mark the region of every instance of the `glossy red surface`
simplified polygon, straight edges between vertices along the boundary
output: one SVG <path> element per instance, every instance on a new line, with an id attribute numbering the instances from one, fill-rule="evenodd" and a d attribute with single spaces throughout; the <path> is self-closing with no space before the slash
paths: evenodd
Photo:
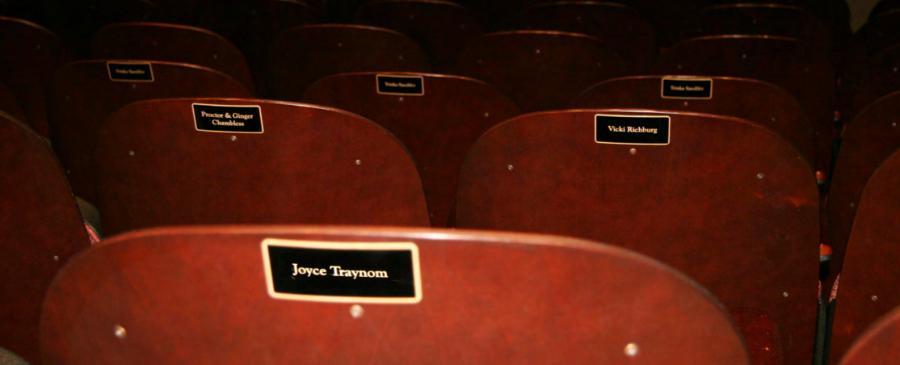
<path id="1" fill-rule="evenodd" d="M 139 231 L 109 240 L 74 260 L 60 275 L 48 294 L 42 324 L 42 346 L 45 363 L 85 364 L 206 363 L 305 364 L 414 363 L 418 364 L 511 363 L 748 364 L 746 352 L 736 331 L 723 309 L 700 286 L 651 259 L 607 245 L 561 237 L 454 230 L 419 230 L 402 228 L 272 227 L 221 227 Z M 329 303 L 274 299 L 268 295 L 260 243 L 265 238 L 334 242 L 411 242 L 418 246 L 422 286 L 421 301 L 415 304 L 377 304 Z"/>
<path id="2" fill-rule="evenodd" d="M 53 277 L 72 255 L 88 247 L 89 241 L 73 196 L 58 162 L 55 158 L 46 141 L 28 128 L 0 113 L 0 168 L 3 172 L 0 176 L 0 299 L 0 346 L 21 356 L 32 363 L 38 361 L 38 326 L 42 301 Z"/>
<path id="3" fill-rule="evenodd" d="M 900 304 L 900 294 L 897 290 L 897 279 L 900 275 L 900 268 L 897 264 L 900 260 L 900 235 L 897 228 L 900 224 L 900 214 L 896 211 L 900 205 L 900 152 L 895 152 L 874 172 L 863 190 L 851 231 L 841 274 L 832 334 L 830 359 L 839 359 L 850 346 L 853 341 L 862 340 L 861 334 L 881 317 Z M 858 353 L 854 356 L 866 357 L 866 354 Z M 887 338 L 879 338 L 878 342 L 887 341 Z"/>
<path id="4" fill-rule="evenodd" d="M 294 103 L 249 99 L 184 98 L 144 101 L 128 105 L 110 117 L 100 131 L 96 157 L 100 171 L 98 204 L 107 232 L 114 233 L 152 226 L 206 224 L 355 224 L 424 226 L 429 224 L 425 199 L 414 162 L 405 149 L 388 131 L 357 115 L 329 108 Z M 197 131 L 191 103 L 223 105 L 255 105 L 261 107 L 263 134 Z"/>
<path id="5" fill-rule="evenodd" d="M 518 114 L 518 108 L 506 97 L 493 87 L 480 81 L 464 77 L 433 74 L 392 73 L 388 75 L 422 76 L 424 86 L 424 95 L 389 95 L 379 94 L 376 88 L 376 73 L 350 73 L 330 76 L 318 81 L 309 88 L 304 98 L 307 102 L 335 107 L 362 115 L 391 131 L 410 151 L 417 164 L 428 202 L 431 221 L 434 226 L 448 226 L 455 203 L 459 171 L 467 152 L 481 134 L 491 127 Z"/>
<path id="6" fill-rule="evenodd" d="M 481 137 L 469 154 L 461 172 L 456 221 L 459 227 L 562 234 L 611 243 L 652 256 L 688 274 L 720 299 L 738 321 L 755 364 L 799 364 L 811 362 L 813 334 L 815 329 L 818 262 L 818 194 L 812 171 L 801 154 L 779 135 L 754 123 L 741 119 L 703 114 L 626 109 L 585 109 L 526 114 L 502 123 Z M 596 144 L 594 118 L 597 113 L 619 115 L 661 115 L 671 117 L 670 144 L 663 146 Z"/>

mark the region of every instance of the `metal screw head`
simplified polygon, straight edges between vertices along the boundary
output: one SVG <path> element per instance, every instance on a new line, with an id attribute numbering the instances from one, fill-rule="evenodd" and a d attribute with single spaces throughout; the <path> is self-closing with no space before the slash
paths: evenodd
<path id="1" fill-rule="evenodd" d="M 59 256 L 57 255 L 55 255 L 52 257 L 54 261 L 59 261 Z"/>
<path id="2" fill-rule="evenodd" d="M 398 55 L 397 59 L 400 61 L 406 60 L 404 59 L 406 58 L 402 55 Z"/>
<path id="3" fill-rule="evenodd" d="M 625 346 L 624 351 L 625 355 L 629 357 L 636 357 L 639 352 L 639 347 L 636 343 L 630 342 L 632 343 L 629 343 Z"/>
<path id="4" fill-rule="evenodd" d="M 896 73 L 896 72 L 900 71 L 900 68 L 899 68 L 896 66 L 892 68 L 892 71 Z"/>
<path id="5" fill-rule="evenodd" d="M 237 140 L 237 136 L 233 135 L 231 137 L 230 135 L 230 140 L 233 142 Z"/>
<path id="6" fill-rule="evenodd" d="M 877 295 L 873 295 L 869 298 L 874 302 L 877 301 L 879 299 Z"/>
<path id="7" fill-rule="evenodd" d="M 508 171 L 512 171 L 514 170 L 514 166 L 512 164 L 508 164 L 507 167 Z"/>
<path id="8" fill-rule="evenodd" d="M 341 48 L 343 45 L 343 43 L 342 42 L 338 42 L 337 45 L 337 47 Z"/>
<path id="9" fill-rule="evenodd" d="M 788 298 L 789 297 L 789 293 L 785 291 L 785 292 L 782 293 L 782 295 L 784 298 Z"/>
<path id="10" fill-rule="evenodd" d="M 761 172 L 760 172 L 756 174 L 757 179 L 761 180 L 765 178 L 765 174 Z"/>
<path id="11" fill-rule="evenodd" d="M 534 53 L 539 55 L 540 53 L 541 55 L 541 51 L 540 49 L 536 49 L 535 48 Z"/>
<path id="12" fill-rule="evenodd" d="M 127 335 L 127 331 L 126 330 L 123 326 L 119 325 L 115 325 L 114 328 L 114 336 L 120 339 L 124 339 Z"/>
<path id="13" fill-rule="evenodd" d="M 483 60 L 481 59 L 477 59 L 476 62 L 478 64 L 483 64 Z"/>
<path id="14" fill-rule="evenodd" d="M 687 101 L 683 101 L 683 106 L 687 107 L 689 104 L 689 102 Z"/>
<path id="15" fill-rule="evenodd" d="M 130 85 L 131 89 L 135 89 L 137 88 L 137 84 L 132 84 Z"/>
<path id="16" fill-rule="evenodd" d="M 850 208 L 855 208 L 855 204 L 854 202 L 850 202 L 849 204 Z"/>
<path id="17" fill-rule="evenodd" d="M 484 118 L 489 118 L 491 114 L 488 112 L 486 112 L 482 115 L 484 115 Z"/>
<path id="18" fill-rule="evenodd" d="M 212 57 L 214 60 L 218 60 L 219 56 L 217 53 L 214 53 L 212 56 Z"/>
<path id="19" fill-rule="evenodd" d="M 359 166 L 361 165 L 361 161 L 360 159 L 356 159 L 354 162 L 355 165 Z"/>
<path id="20" fill-rule="evenodd" d="M 632 155 L 636 155 L 637 151 L 636 148 L 630 148 L 629 153 Z"/>
<path id="21" fill-rule="evenodd" d="M 350 314 L 353 318 L 357 319 L 362 317 L 364 313 L 364 310 L 361 305 L 355 304 L 350 308 Z"/>
<path id="22" fill-rule="evenodd" d="M 129 156 L 133 156 L 135 155 L 135 151 L 131 150 L 128 151 Z"/>
<path id="23" fill-rule="evenodd" d="M 742 53 L 741 55 L 741 59 L 747 59 L 747 57 L 748 57 L 746 53 Z"/>
<path id="24" fill-rule="evenodd" d="M 683 65 L 680 64 L 675 67 L 679 70 L 683 69 Z"/>
<path id="25" fill-rule="evenodd" d="M 892 122 L 891 126 L 894 127 L 898 126 L 897 125 L 897 123 L 896 122 Z"/>
<path id="26" fill-rule="evenodd" d="M 404 97 L 400 96 L 399 98 L 398 96 L 398 102 L 402 102 L 400 103 L 404 102 Z"/>

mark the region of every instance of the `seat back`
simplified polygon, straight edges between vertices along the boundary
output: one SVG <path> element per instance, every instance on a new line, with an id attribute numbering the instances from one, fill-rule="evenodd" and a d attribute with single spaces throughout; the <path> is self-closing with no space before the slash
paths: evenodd
<path id="1" fill-rule="evenodd" d="M 272 364 L 297 363 L 417 363 L 440 364 L 481 363 L 657 363 L 748 364 L 742 341 L 722 308 L 695 283 L 653 260 L 612 246 L 562 237 L 449 230 L 301 227 L 223 227 L 145 230 L 110 239 L 68 264 L 48 294 L 42 324 L 43 360 L 48 363 L 183 363 L 197 361 Z"/>
<path id="2" fill-rule="evenodd" d="M 625 64 L 621 57 L 612 50 L 604 46 L 599 39 L 581 34 L 552 31 L 509 31 L 486 34 L 470 42 L 459 58 L 457 68 L 460 73 L 492 84 L 515 101 L 523 111 L 545 110 L 564 107 L 578 92 L 593 84 L 625 73 Z"/>
<path id="3" fill-rule="evenodd" d="M 863 110 L 844 128 L 840 152 L 837 157 L 825 210 L 827 221 L 828 239 L 834 250 L 832 257 L 832 268 L 840 269 L 844 254 L 863 191 L 867 183 L 878 168 L 900 145 L 900 130 L 898 130 L 898 120 L 893 117 L 899 113 L 900 92 L 895 92 L 876 101 Z"/>
<path id="4" fill-rule="evenodd" d="M 480 135 L 492 126 L 518 114 L 518 108 L 506 97 L 493 87 L 480 81 L 464 77 L 434 74 L 395 73 L 391 74 L 367 73 L 351 73 L 330 76 L 318 81 L 307 90 L 304 100 L 314 104 L 326 105 L 353 112 L 369 118 L 390 131 L 409 149 L 419 169 L 428 203 L 432 225 L 446 226 L 449 222 L 456 195 L 458 174 L 466 153 Z"/>
<path id="5" fill-rule="evenodd" d="M 382 28 L 358 25 L 323 24 L 294 27 L 280 33 L 272 42 L 269 55 L 267 85 L 271 95 L 280 99 L 300 101 L 307 87 L 320 78 L 337 73 L 363 71 L 404 71 L 423 72 L 431 69 L 428 60 L 421 48 L 412 40 L 398 32 Z"/>
<path id="6" fill-rule="evenodd" d="M 359 224 L 425 226 L 429 224 L 422 186 L 413 161 L 400 143 L 384 129 L 359 116 L 334 109 L 309 105 L 250 99 L 204 99 L 184 98 L 146 101 L 129 104 L 110 117 L 101 129 L 96 158 L 100 168 L 98 204 L 107 232 L 120 232 L 149 226 L 208 224 Z"/>
<path id="7" fill-rule="evenodd" d="M 900 294 L 897 290 L 900 271 L 896 265 L 900 257 L 900 234 L 896 231 L 900 221 L 898 210 L 900 203 L 900 152 L 896 151 L 880 165 L 865 185 L 858 207 L 847 247 L 841 276 L 831 342 L 831 359 L 839 359 L 856 339 L 860 339 L 860 334 L 880 317 L 900 304 Z"/>
<path id="8" fill-rule="evenodd" d="M 457 3 L 439 0 L 378 0 L 367 2 L 358 10 L 357 19 L 363 23 L 395 30 L 405 34 L 419 43 L 427 53 L 435 70 L 444 71 L 452 69 L 458 55 L 470 40 L 482 34 L 484 26 L 477 13 Z"/>
<path id="9" fill-rule="evenodd" d="M 558 1 L 540 3 L 527 8 L 513 19 L 505 28 L 512 29 L 554 30 L 586 34 L 598 38 L 608 47 L 620 54 L 632 67 L 632 71 L 638 72 L 653 64 L 656 57 L 656 30 L 638 11 L 628 6 L 611 2 L 585 2 Z"/>
<path id="10" fill-rule="evenodd" d="M 849 89 L 845 98 L 853 98 L 857 88 L 861 87 L 862 80 L 870 74 L 869 69 L 873 66 L 872 61 L 879 58 L 878 54 L 900 43 L 900 11 L 891 11 L 886 13 L 872 17 L 860 28 L 854 33 L 844 52 L 842 59 L 841 89 Z"/>
<path id="11" fill-rule="evenodd" d="M 698 31 L 704 35 L 741 34 L 774 35 L 794 38 L 804 41 L 809 45 L 827 51 L 831 49 L 830 32 L 819 18 L 801 6 L 775 3 L 738 3 L 716 5 L 703 9 L 700 13 L 698 23 Z"/>
<path id="12" fill-rule="evenodd" d="M 13 92 L 25 113 L 25 121 L 34 131 L 44 136 L 48 136 L 47 113 L 47 105 L 46 100 L 48 88 L 54 71 L 63 57 L 61 42 L 53 33 L 37 24 L 25 20 L 0 16 L 0 66 L 0 83 L 5 84 Z"/>
<path id="13" fill-rule="evenodd" d="M 694 113 L 615 109 L 583 109 L 526 114 L 507 121 L 486 132 L 471 150 L 461 171 L 456 220 L 459 227 L 563 234 L 614 243 L 661 260 L 686 273 L 722 300 L 742 330 L 754 362 L 797 364 L 811 361 L 817 291 L 818 193 L 809 165 L 792 145 L 771 130 L 742 119 Z"/>
<path id="14" fill-rule="evenodd" d="M 3 299 L 0 303 L 0 346 L 17 354 L 32 362 L 38 361 L 38 329 L 41 307 L 45 292 L 54 276 L 70 256 L 87 247 L 89 243 L 75 200 L 58 163 L 45 140 L 7 114 L 0 112 L 0 168 L 3 172 L 0 176 L 0 295 Z"/>
<path id="15" fill-rule="evenodd" d="M 733 77 L 708 76 L 668 75 L 666 76 L 637 76 L 618 78 L 602 82 L 587 89 L 573 102 L 572 107 L 601 108 L 627 108 L 669 110 L 678 110 L 732 116 L 751 121 L 777 132 L 795 146 L 811 164 L 815 159 L 815 143 L 813 129 L 801 106 L 793 96 L 776 85 L 753 79 Z M 765 105 L 765 109 L 758 106 Z"/>
<path id="16" fill-rule="evenodd" d="M 812 123 L 816 137 L 816 161 L 815 168 L 826 176 L 829 170 L 833 139 L 836 133 L 834 125 L 835 83 L 834 72 L 826 54 L 793 38 L 759 35 L 722 35 L 699 37 L 681 41 L 661 55 L 658 72 L 669 74 L 698 74 L 754 78 L 781 86 L 797 98 Z"/>
<path id="17" fill-rule="evenodd" d="M 848 92 L 853 94 L 850 98 L 845 120 L 849 122 L 859 112 L 871 103 L 888 94 L 900 90 L 900 44 L 887 48 L 871 56 L 867 59 L 856 84 Z"/>
<path id="18" fill-rule="evenodd" d="M 253 90 L 254 84 L 244 55 L 228 40 L 217 34 L 205 29 L 185 25 L 147 22 L 127 22 L 108 25 L 100 29 L 93 37 L 91 47 L 92 56 L 97 59 L 136 59 L 177 62 L 201 65 L 228 74 L 245 85 L 248 90 Z"/>
<path id="19" fill-rule="evenodd" d="M 203 96 L 248 97 L 249 93 L 243 85 L 228 75 L 202 66 L 159 61 L 99 60 L 95 61 L 79 61 L 65 65 L 58 71 L 54 80 L 51 98 L 52 116 L 52 137 L 55 149 L 62 161 L 77 196 L 96 204 L 96 165 L 92 159 L 97 141 L 97 131 L 104 120 L 113 112 L 125 104 L 139 100 L 172 97 Z"/>

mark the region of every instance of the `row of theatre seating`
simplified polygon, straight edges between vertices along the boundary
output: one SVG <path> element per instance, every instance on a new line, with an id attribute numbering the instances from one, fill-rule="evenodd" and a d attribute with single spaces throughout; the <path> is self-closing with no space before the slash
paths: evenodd
<path id="1" fill-rule="evenodd" d="M 882 2 L 864 28 L 850 37 L 836 2 L 777 4 L 623 3 L 573 2 L 521 4 L 383 0 L 350 6 L 341 2 L 253 2 L 262 8 L 167 1 L 94 5 L 125 18 L 190 23 L 130 22 L 86 25 L 91 39 L 62 39 L 33 21 L 0 16 L 0 133 L 1 265 L 0 346 L 36 363 L 209 362 L 517 362 L 789 364 L 823 363 L 876 364 L 898 357 L 897 312 L 872 325 L 900 303 L 897 287 L 900 234 L 900 133 L 896 127 L 900 98 L 900 20 L 893 1 Z M 248 32 L 229 28 L 227 12 L 257 16 Z M 840 271 L 840 309 L 826 305 Z M 339 18 L 339 13 L 365 24 L 305 24 Z M 668 11 L 689 14 L 676 22 L 663 15 Z M 111 238 L 92 245 L 98 230 Z M 201 18 L 199 9 L 225 9 Z M 819 250 L 829 259 L 820 271 Z"/>

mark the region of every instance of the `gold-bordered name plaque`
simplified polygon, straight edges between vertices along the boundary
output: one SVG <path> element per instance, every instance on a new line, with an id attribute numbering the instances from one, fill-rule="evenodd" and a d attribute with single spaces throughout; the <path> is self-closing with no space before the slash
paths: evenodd
<path id="1" fill-rule="evenodd" d="M 376 93 L 386 95 L 406 95 L 421 96 L 425 94 L 424 83 L 424 77 L 420 75 L 398 75 L 376 74 Z"/>
<path id="2" fill-rule="evenodd" d="M 262 241 L 261 247 L 269 297 L 278 299 L 320 302 L 351 303 L 413 304 L 421 301 L 422 295 L 418 248 L 414 242 L 339 242 L 307 241 L 267 238 Z"/>
<path id="3" fill-rule="evenodd" d="M 664 115 L 626 115 L 594 114 L 595 142 L 599 144 L 642 145 L 669 145 L 671 117 Z"/>
<path id="4" fill-rule="evenodd" d="M 663 77 L 661 80 L 661 98 L 667 99 L 710 100 L 713 96 L 713 80 L 708 78 Z"/>
<path id="5" fill-rule="evenodd" d="M 260 105 L 231 105 L 209 104 L 193 103 L 191 104 L 195 127 L 196 131 L 216 133 L 235 133 L 260 134 L 264 132 L 262 113 Z"/>
<path id="6" fill-rule="evenodd" d="M 152 66 L 151 62 L 132 62 L 108 61 L 106 64 L 109 77 L 111 81 L 122 82 L 153 82 L 154 78 Z"/>

